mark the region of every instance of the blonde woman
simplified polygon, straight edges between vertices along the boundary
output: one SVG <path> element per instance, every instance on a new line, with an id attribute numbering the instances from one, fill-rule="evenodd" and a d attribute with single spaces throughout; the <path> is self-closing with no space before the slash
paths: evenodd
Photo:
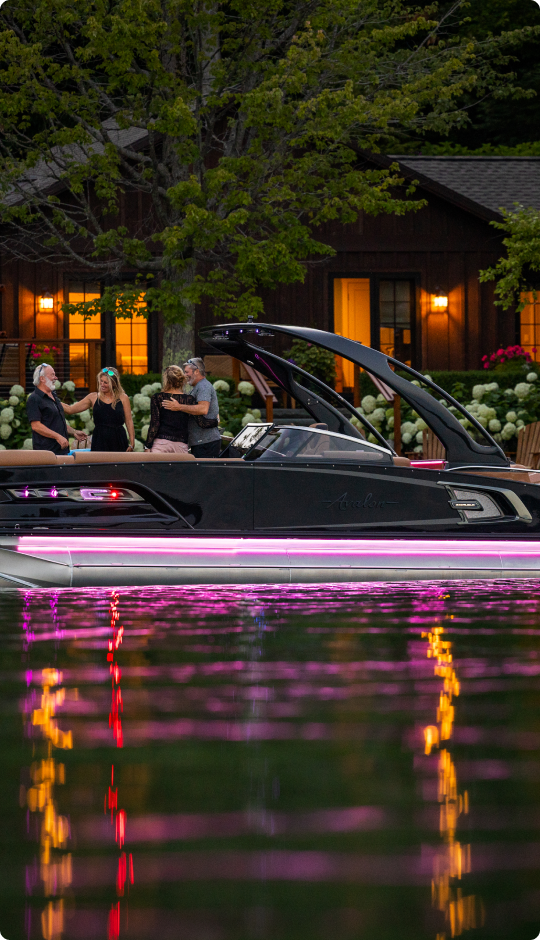
<path id="1" fill-rule="evenodd" d="M 180 404 L 185 405 L 195 404 L 195 399 L 190 395 L 183 394 L 186 378 L 182 369 L 176 365 L 171 365 L 163 372 L 163 387 L 162 391 L 153 395 L 151 399 L 151 419 L 147 439 L 146 447 L 155 453 L 188 453 L 188 429 L 189 415 L 181 411 L 168 410 L 163 404 L 175 401 Z"/>
<path id="2" fill-rule="evenodd" d="M 82 400 L 71 405 L 62 404 L 65 412 L 70 415 L 80 413 L 91 408 L 95 427 L 92 436 L 91 451 L 118 452 L 133 451 L 135 437 L 133 421 L 129 399 L 122 387 L 118 371 L 111 367 L 105 367 L 97 376 L 97 392 L 91 392 Z M 129 446 L 124 425 L 126 425 L 129 435 Z"/>

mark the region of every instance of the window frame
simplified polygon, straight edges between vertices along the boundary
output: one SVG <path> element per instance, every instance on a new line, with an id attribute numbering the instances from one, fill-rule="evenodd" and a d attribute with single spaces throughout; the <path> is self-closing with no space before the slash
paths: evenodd
<path id="1" fill-rule="evenodd" d="M 350 279 L 370 279 L 370 319 L 371 347 L 380 351 L 380 281 L 408 281 L 411 286 L 411 367 L 417 370 L 421 368 L 421 332 L 420 299 L 421 277 L 418 272 L 401 271 L 377 272 L 356 271 L 342 271 L 332 272 L 329 277 L 328 289 L 329 307 L 329 328 L 331 332 L 335 332 L 334 300 L 334 280 L 343 278 Z"/>

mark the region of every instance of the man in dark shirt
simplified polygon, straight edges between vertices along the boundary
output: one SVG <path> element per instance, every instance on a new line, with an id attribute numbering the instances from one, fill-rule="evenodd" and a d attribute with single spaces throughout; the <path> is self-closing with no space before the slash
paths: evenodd
<path id="1" fill-rule="evenodd" d="M 33 446 L 33 450 L 49 450 L 58 455 L 67 454 L 69 450 L 68 433 L 83 441 L 86 435 L 82 431 L 78 431 L 67 425 L 62 404 L 55 391 L 56 376 L 53 366 L 46 364 L 42 364 L 35 369 L 33 380 L 36 389 L 27 398 L 27 415 L 31 425 Z"/>

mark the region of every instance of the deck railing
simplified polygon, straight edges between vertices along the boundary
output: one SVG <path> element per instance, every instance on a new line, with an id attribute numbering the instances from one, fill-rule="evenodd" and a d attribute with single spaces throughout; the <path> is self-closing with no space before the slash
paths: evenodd
<path id="1" fill-rule="evenodd" d="M 62 382 L 72 380 L 78 388 L 94 388 L 95 377 L 101 366 L 101 349 L 104 339 L 29 339 L 0 337 L 0 391 L 4 392 L 16 383 L 27 389 L 32 385 L 32 375 L 36 365 L 46 362 L 54 366 L 58 379 Z"/>

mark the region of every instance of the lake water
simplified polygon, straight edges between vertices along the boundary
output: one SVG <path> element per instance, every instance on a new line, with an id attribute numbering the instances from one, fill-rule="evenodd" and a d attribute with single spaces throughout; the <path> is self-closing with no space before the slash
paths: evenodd
<path id="1" fill-rule="evenodd" d="M 534 582 L 151 589 L 9 592 L 1 595 L 0 933 L 8 940 L 119 940 L 445 940 L 459 936 L 531 940 L 540 933 L 540 583 Z"/>

